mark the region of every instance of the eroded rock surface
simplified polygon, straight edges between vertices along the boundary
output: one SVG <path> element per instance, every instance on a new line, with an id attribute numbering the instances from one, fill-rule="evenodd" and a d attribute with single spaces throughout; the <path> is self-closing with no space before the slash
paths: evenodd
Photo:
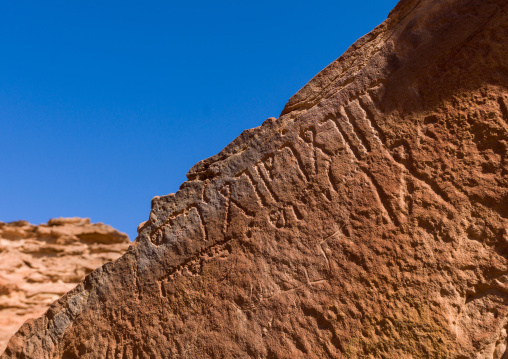
<path id="1" fill-rule="evenodd" d="M 406 0 L 399 3 L 388 19 L 315 77 L 289 101 L 280 117 L 266 120 L 261 127 L 246 131 L 217 155 L 194 165 L 177 194 L 153 198 L 149 220 L 141 225 L 135 245 L 125 255 L 90 274 L 83 283 L 57 301 L 43 317 L 25 324 L 10 342 L 3 358 L 498 358 L 506 357 L 508 315 L 508 162 L 508 16 L 506 0 Z"/>
<path id="2" fill-rule="evenodd" d="M 130 243 L 128 237 L 109 226 L 101 223 L 93 224 L 86 218 L 57 218 L 38 226 L 22 221 L 7 223 L 0 222 L 0 351 L 4 351 L 8 341 L 27 319 L 36 318 L 44 313 L 54 301 L 73 288 L 95 269 L 117 258 L 126 251 Z"/>

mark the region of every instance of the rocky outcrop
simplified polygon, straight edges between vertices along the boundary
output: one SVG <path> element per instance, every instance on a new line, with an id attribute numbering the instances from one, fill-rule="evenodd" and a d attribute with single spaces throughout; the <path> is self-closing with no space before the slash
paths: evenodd
<path id="1" fill-rule="evenodd" d="M 95 269 L 117 258 L 126 251 L 130 243 L 128 237 L 109 226 L 101 223 L 91 224 L 88 218 L 58 218 L 49 220 L 48 224 L 32 225 L 25 221 L 6 223 L 0 222 L 0 351 L 4 350 L 9 339 L 27 319 L 35 318 L 43 314 L 54 301 L 73 288 Z"/>
<path id="2" fill-rule="evenodd" d="M 384 23 L 364 37 L 290 99 L 279 119 L 269 118 L 261 127 L 246 131 L 218 154 L 193 166 L 178 193 L 152 199 L 149 220 L 140 226 L 136 243 L 121 258 L 94 271 L 81 284 L 58 300 L 42 318 L 27 322 L 11 340 L 2 358 L 381 358 L 497 358 L 507 357 L 508 295 L 508 23 L 507 0 L 403 0 Z"/>

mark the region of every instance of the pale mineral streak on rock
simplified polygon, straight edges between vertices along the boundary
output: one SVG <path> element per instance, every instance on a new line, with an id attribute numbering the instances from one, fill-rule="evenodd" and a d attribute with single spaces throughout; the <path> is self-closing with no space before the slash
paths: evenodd
<path id="1" fill-rule="evenodd" d="M 43 317 L 26 323 L 9 343 L 3 358 L 463 358 L 507 358 L 508 278 L 508 0 L 402 0 L 386 21 L 360 40 L 292 97 L 279 118 L 269 118 L 260 127 L 245 131 L 219 154 L 195 164 L 177 193 L 152 199 L 149 220 L 139 226 L 136 242 L 121 258 L 92 272 L 83 283 L 54 303 Z M 73 310 L 76 296 L 86 298 Z"/>
<path id="2" fill-rule="evenodd" d="M 126 251 L 130 243 L 128 237 L 109 226 L 101 223 L 93 224 L 86 218 L 56 218 L 49 220 L 47 224 L 33 225 L 25 221 L 6 223 L 0 222 L 0 351 L 4 350 L 10 337 L 16 332 L 25 321 L 43 315 L 53 302 L 78 285 L 93 270 L 117 258 Z M 74 318 L 80 313 L 87 299 L 88 292 L 84 291 L 69 298 L 68 307 L 55 319 L 54 336 L 61 335 Z"/>

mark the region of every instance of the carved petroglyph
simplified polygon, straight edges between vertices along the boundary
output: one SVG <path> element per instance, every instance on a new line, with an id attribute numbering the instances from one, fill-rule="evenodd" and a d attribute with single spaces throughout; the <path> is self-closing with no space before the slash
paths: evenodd
<path id="1" fill-rule="evenodd" d="M 271 224 L 276 228 L 288 228 L 292 227 L 296 223 L 304 219 L 304 215 L 301 212 L 296 205 L 291 204 L 287 204 L 282 207 L 273 209 L 270 211 L 268 217 L 270 225 Z"/>
<path id="2" fill-rule="evenodd" d="M 291 210 L 295 215 L 297 220 L 303 220 L 305 218 L 304 214 L 297 206 L 293 205 L 289 205 L 289 207 Z"/>
<path id="3" fill-rule="evenodd" d="M 312 172 L 311 168 L 314 166 L 308 166 L 310 165 L 305 166 L 304 161 L 300 155 L 300 153 L 296 150 L 294 145 L 290 143 L 284 145 L 280 147 L 279 151 L 285 151 L 290 153 L 296 161 L 296 167 L 298 172 L 301 176 L 301 178 L 307 182 L 308 182 L 312 173 Z"/>
<path id="4" fill-rule="evenodd" d="M 312 143 L 313 147 L 317 148 L 330 158 L 337 155 L 343 148 L 340 140 L 338 140 L 340 135 L 332 119 L 328 118 L 327 120 L 320 124 L 316 124 L 316 128 L 315 133 L 314 140 Z"/>
<path id="5" fill-rule="evenodd" d="M 343 107 L 340 107 L 338 115 L 335 121 L 337 127 L 341 133 L 343 138 L 347 142 L 355 157 L 359 161 L 364 160 L 367 154 L 367 150 L 365 146 L 357 135 L 356 130 L 348 119 L 348 116 L 345 111 Z"/>
<path id="6" fill-rule="evenodd" d="M 378 123 L 383 116 L 375 105 L 372 99 L 368 96 L 363 96 L 359 103 L 365 112 L 365 119 L 369 124 L 372 130 L 374 137 L 379 139 L 382 145 L 379 148 L 385 156 L 389 158 L 394 162 L 402 166 L 406 173 L 426 188 L 433 192 L 434 196 L 443 204 L 447 206 L 448 209 L 452 209 L 447 194 L 434 183 L 423 177 L 411 164 L 409 146 L 405 145 L 403 148 L 405 153 L 404 156 L 393 156 L 386 146 L 386 137 L 379 126 Z M 396 142 L 394 149 L 401 145 Z"/>
<path id="7" fill-rule="evenodd" d="M 326 243 L 332 240 L 338 240 L 342 232 L 341 231 L 344 226 L 342 224 L 341 228 L 332 234 L 326 237 L 318 244 L 318 248 L 319 250 L 322 254 L 325 260 L 328 270 L 328 276 L 322 280 L 329 279 L 332 275 L 332 269 L 330 260 L 327 254 L 326 253 L 326 246 L 325 248 Z"/>
<path id="8" fill-rule="evenodd" d="M 222 232 L 225 238 L 227 235 L 229 226 L 231 222 L 231 191 L 230 186 L 231 185 L 227 184 L 221 188 L 219 192 L 226 200 L 225 209 L 225 213 Z"/>
<path id="9" fill-rule="evenodd" d="M 330 184 L 331 189 L 336 193 L 338 192 L 338 189 L 337 184 L 332 172 L 332 166 L 331 161 L 328 161 L 327 164 L 328 169 L 327 170 L 327 174 L 328 180 Z"/>
<path id="10" fill-rule="evenodd" d="M 165 278 L 158 280 L 158 282 L 160 289 L 160 293 L 162 297 L 167 297 L 167 287 L 171 285 L 170 282 L 174 280 L 178 276 L 196 277 L 202 275 L 203 269 L 206 265 L 208 263 L 213 260 L 219 260 L 227 258 L 231 253 L 231 239 L 229 239 L 208 247 L 200 251 L 196 257 L 190 258 L 172 269 Z"/>
<path id="11" fill-rule="evenodd" d="M 381 129 L 378 123 L 382 115 L 374 104 L 370 95 L 363 94 L 344 106 L 340 108 L 336 116 L 330 116 L 324 123 L 334 124 L 335 135 L 340 140 L 330 141 L 336 143 L 343 142 L 347 152 L 351 154 L 353 159 L 359 164 L 361 169 L 366 175 L 384 212 L 389 216 L 391 222 L 397 225 L 407 220 L 401 213 L 409 213 L 407 209 L 411 206 L 407 201 L 411 201 L 405 189 L 406 184 L 415 180 L 422 186 L 431 191 L 439 202 L 451 210 L 449 199 L 445 192 L 432 182 L 427 180 L 412 167 L 408 158 L 412 154 L 404 147 L 404 154 L 396 156 L 392 155 L 386 146 L 386 136 Z M 382 173 L 383 178 L 377 178 L 378 174 L 372 171 L 366 162 L 367 156 L 374 152 L 378 153 L 401 168 L 405 175 L 393 173 Z M 319 132 L 311 131 L 304 136 L 308 143 L 316 143 L 315 139 L 319 137 Z M 329 176 L 330 190 L 337 191 L 333 177 Z M 385 192 L 385 188 L 399 188 L 389 194 Z M 330 175 L 331 165 L 328 169 Z M 410 176 L 411 180 L 404 177 Z"/>
<path id="12" fill-rule="evenodd" d="M 351 102 L 348 106 L 343 107 L 341 112 L 343 115 L 346 122 L 347 126 L 351 128 L 353 137 L 355 137 L 355 142 L 360 144 L 362 156 L 365 152 L 368 153 L 372 152 L 372 147 L 370 142 L 367 136 L 368 132 L 364 130 L 367 130 L 362 126 L 363 122 L 359 120 L 358 114 L 354 115 L 353 108 L 355 102 Z"/>
<path id="13" fill-rule="evenodd" d="M 202 191 L 202 201 L 205 203 L 209 203 L 210 201 L 206 193 L 207 187 L 210 180 L 209 179 L 205 179 L 203 182 Z"/>
<path id="14" fill-rule="evenodd" d="M 268 208 L 270 222 L 277 228 L 286 227 L 287 216 L 302 217 L 299 212 L 285 208 L 275 208 L 277 203 L 289 201 L 285 197 L 289 183 L 301 188 L 315 176 L 325 179 L 327 188 L 322 191 L 323 198 L 330 203 L 340 190 L 338 184 L 340 180 L 335 176 L 332 164 L 336 156 L 340 156 L 342 151 L 352 154 L 354 160 L 365 175 L 365 180 L 370 184 L 373 194 L 387 221 L 397 226 L 406 220 L 403 214 L 410 215 L 411 195 L 406 189 L 415 179 L 431 191 L 444 203 L 449 203 L 439 188 L 416 173 L 410 166 L 410 151 L 405 147 L 400 155 L 393 156 L 386 146 L 386 136 L 378 124 L 382 115 L 369 94 L 362 93 L 340 108 L 336 114 L 328 116 L 320 122 L 308 124 L 300 129 L 298 140 L 294 143 L 285 143 L 274 153 L 268 155 L 250 167 L 237 174 L 234 179 L 222 187 L 219 191 L 226 201 L 223 233 L 226 234 L 231 220 L 231 205 L 247 217 L 254 218 L 259 209 Z M 374 152 L 381 154 L 401 168 L 402 172 L 380 174 L 371 170 L 366 160 Z M 204 240 L 208 237 L 202 211 L 198 205 L 181 212 L 170 216 L 164 226 L 170 225 L 180 216 L 188 216 L 191 212 L 196 214 Z M 160 245 L 168 235 L 166 229 L 158 228 L 151 237 L 154 244 Z M 279 172 L 293 167 L 299 180 L 292 178 L 290 172 L 282 181 Z M 207 194 L 207 188 L 210 184 L 208 179 L 203 183 L 202 198 L 204 205 L 210 201 Z M 395 188 L 391 193 L 386 192 L 386 188 Z"/>
<path id="15" fill-rule="evenodd" d="M 303 216 L 302 211 L 289 202 L 281 201 L 281 196 L 288 192 L 284 188 L 287 184 L 300 186 L 309 181 L 309 175 L 303 163 L 303 158 L 293 145 L 284 145 L 274 153 L 266 156 L 251 167 L 240 172 L 232 179 L 223 183 L 217 192 L 224 201 L 222 233 L 225 237 L 229 236 L 228 232 L 232 220 L 233 212 L 238 212 L 249 218 L 255 218 L 258 212 L 264 208 L 269 209 L 268 216 L 269 222 L 277 228 L 286 227 L 290 222 L 301 220 Z M 163 224 L 152 231 L 150 239 L 154 245 L 159 246 L 164 243 L 174 241 L 180 236 L 189 237 L 193 232 L 192 228 L 200 228 L 201 236 L 206 242 L 208 238 L 205 212 L 209 211 L 210 193 L 216 185 L 208 180 L 203 181 L 201 192 L 202 203 L 190 206 L 186 209 L 172 213 Z M 295 168 L 296 177 L 283 180 L 278 176 L 289 167 Z M 183 226 L 184 230 L 177 230 L 173 229 L 175 223 L 189 223 Z M 280 208 L 278 203 L 283 204 Z"/>
<path id="16" fill-rule="evenodd" d="M 260 204 L 260 206 L 264 207 L 268 207 L 269 205 L 269 195 L 265 194 L 264 194 L 260 191 L 258 183 L 259 179 L 257 181 L 248 169 L 241 172 L 234 177 L 239 178 L 245 177 L 245 179 L 248 183 L 254 192 L 255 198 L 256 196 L 255 202 Z"/>
<path id="17" fill-rule="evenodd" d="M 269 214 L 269 220 L 271 224 L 277 228 L 281 228 L 285 226 L 286 225 L 286 221 L 284 213 L 284 209 L 273 209 Z"/>
<path id="18" fill-rule="evenodd" d="M 203 239 L 204 241 L 208 241 L 208 237 L 207 230 L 205 224 L 203 215 L 202 211 L 199 206 L 195 206 L 196 212 L 198 215 L 200 220 L 199 223 L 200 227 L 202 231 Z"/>
<path id="19" fill-rule="evenodd" d="M 266 201 L 268 196 L 272 202 L 276 204 L 279 200 L 278 196 L 274 192 L 269 183 L 270 182 L 270 178 L 265 167 L 263 163 L 259 163 L 254 166 L 256 177 L 256 181 L 258 185 L 258 190 L 262 191 L 268 195 L 265 199 Z"/>
<path id="20" fill-rule="evenodd" d="M 377 203 L 378 203 L 384 215 L 384 219 L 396 225 L 399 225 L 399 221 L 391 208 L 389 203 L 384 192 L 380 186 L 375 179 L 367 170 L 363 170 L 364 178 L 371 188 Z"/>
<path id="21" fill-rule="evenodd" d="M 319 174 L 319 156 L 329 158 L 335 154 L 327 148 L 326 144 L 316 142 L 317 133 L 316 132 L 316 125 L 311 126 L 306 128 L 302 128 L 299 135 L 300 139 L 296 143 L 295 149 L 301 154 L 302 161 L 308 161 L 312 163 L 305 166 L 313 169 L 308 173 L 310 178 L 310 174 L 315 175 Z"/>
<path id="22" fill-rule="evenodd" d="M 374 145 L 376 136 L 367 136 L 362 134 L 367 127 L 364 122 L 362 128 L 358 124 L 360 121 L 354 116 L 353 111 L 348 108 L 341 108 L 339 111 L 340 116 L 333 122 L 336 126 L 337 131 L 345 145 L 346 151 L 352 154 L 353 159 L 359 164 L 361 170 L 364 172 L 366 181 L 370 183 L 375 198 L 379 204 L 382 210 L 386 215 L 386 219 L 390 222 L 396 225 L 400 224 L 399 220 L 396 216 L 389 197 L 385 192 L 383 188 L 379 185 L 378 180 L 369 168 L 365 161 L 366 157 L 372 150 L 370 149 L 380 147 Z M 334 183 L 333 178 L 329 176 L 331 185 Z M 332 189 L 338 190 L 332 186 Z"/>
<path id="23" fill-rule="evenodd" d="M 375 113 L 377 113 L 377 108 L 372 98 L 369 94 L 359 96 L 359 103 L 360 107 L 365 113 L 365 118 L 367 121 L 371 119 L 369 122 L 373 129 L 377 134 L 379 139 L 384 146 L 386 146 L 386 137 L 384 133 L 379 125 L 375 120 Z"/>
<path id="24" fill-rule="evenodd" d="M 252 311 L 258 309 L 264 304 L 282 295 L 287 295 L 294 292 L 317 285 L 327 283 L 329 282 L 332 275 L 332 266 L 329 257 L 328 251 L 332 251 L 325 245 L 328 243 L 335 240 L 340 240 L 341 230 L 339 229 L 333 233 L 324 237 L 320 242 L 316 244 L 316 251 L 321 257 L 324 264 L 326 275 L 322 277 L 312 278 L 311 272 L 319 272 L 308 266 L 301 267 L 301 271 L 303 275 L 303 278 L 294 278 L 295 281 L 301 283 L 291 288 L 283 289 L 278 286 L 275 286 L 276 290 L 271 293 L 262 293 L 257 295 L 255 301 L 252 293 L 252 285 L 251 288 L 251 293 L 249 302 L 242 305 L 235 304 L 243 311 Z"/>
<path id="25" fill-rule="evenodd" d="M 154 245 L 158 246 L 164 243 L 176 241 L 183 237 L 188 238 L 200 238 L 204 241 L 208 240 L 207 230 L 205 224 L 202 211 L 198 205 L 192 205 L 186 209 L 172 214 L 162 225 L 153 230 L 150 236 L 150 240 Z"/>

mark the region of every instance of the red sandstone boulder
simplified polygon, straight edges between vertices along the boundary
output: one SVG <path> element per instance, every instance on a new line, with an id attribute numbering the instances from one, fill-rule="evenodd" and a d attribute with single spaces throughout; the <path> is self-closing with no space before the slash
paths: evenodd
<path id="1" fill-rule="evenodd" d="M 128 237 L 109 226 L 101 223 L 93 224 L 86 218 L 56 218 L 38 226 L 22 221 L 7 223 L 0 222 L 0 351 L 4 350 L 9 339 L 27 319 L 35 318 L 43 314 L 54 301 L 73 288 L 95 269 L 117 258 L 126 251 L 130 243 Z"/>
<path id="2" fill-rule="evenodd" d="M 135 244 L 123 257 L 92 272 L 81 284 L 58 300 L 42 318 L 27 322 L 11 340 L 2 358 L 497 358 L 507 357 L 508 245 L 508 13 L 506 0 L 403 0 L 385 22 L 357 42 L 290 99 L 279 119 L 269 118 L 261 127 L 246 131 L 218 154 L 193 166 L 178 193 L 153 199 L 149 220 L 140 226 Z"/>

